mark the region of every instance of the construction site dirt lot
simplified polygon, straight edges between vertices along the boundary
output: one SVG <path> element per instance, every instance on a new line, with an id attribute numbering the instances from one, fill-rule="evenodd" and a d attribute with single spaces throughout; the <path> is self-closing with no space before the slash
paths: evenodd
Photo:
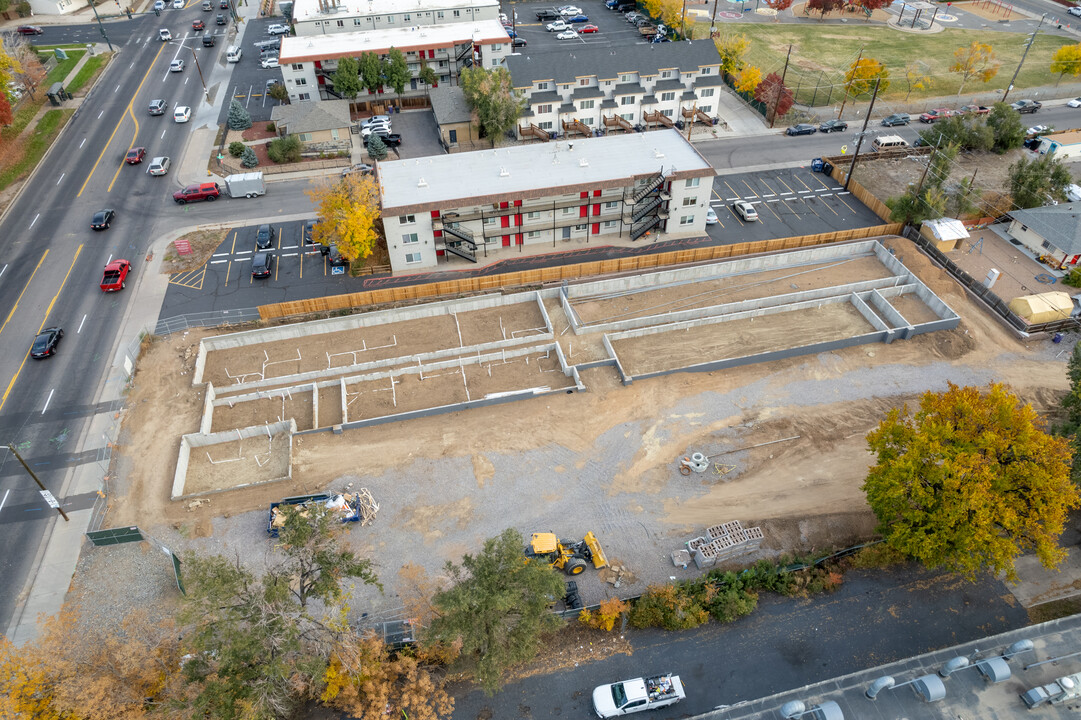
<path id="1" fill-rule="evenodd" d="M 402 567 L 413 563 L 438 580 L 445 562 L 479 550 L 485 540 L 512 526 L 524 534 L 550 530 L 570 540 L 594 530 L 611 560 L 627 569 L 617 588 L 591 569 L 577 579 L 585 603 L 640 594 L 648 584 L 695 576 L 699 570 L 673 567 L 669 555 L 707 527 L 732 520 L 764 529 L 762 549 L 744 562 L 788 552 L 843 546 L 870 536 L 875 525 L 860 488 L 871 460 L 864 438 L 890 408 L 916 402 L 921 392 L 945 390 L 948 382 L 971 386 L 1003 381 L 1042 412 L 1057 405 L 1067 386 L 1064 366 L 1070 347 L 1042 339 L 1020 342 L 907 240 L 889 237 L 883 243 L 963 319 L 959 328 L 896 341 L 701 374 L 681 373 L 622 385 L 612 367 L 597 367 L 581 372 L 587 392 L 555 395 L 332 434 L 328 432 L 294 436 L 292 480 L 217 494 L 198 507 L 168 500 L 180 436 L 198 429 L 203 391 L 190 385 L 196 346 L 211 329 L 174 334 L 152 343 L 139 363 L 128 402 L 106 527 L 138 525 L 177 552 L 226 553 L 259 568 L 273 543 L 265 533 L 267 506 L 281 497 L 315 491 L 369 488 L 381 510 L 368 527 L 346 526 L 350 546 L 374 560 L 385 590 L 357 587 L 349 603 L 358 613 L 391 614 L 401 605 Z M 573 363 L 598 352 L 590 336 L 574 336 L 555 303 L 547 302 L 556 338 Z M 732 450 L 705 474 L 679 475 L 678 459 L 695 451 L 713 455 Z M 797 438 L 750 450 L 738 449 L 782 438 Z M 320 405 L 333 404 L 320 390 Z"/>

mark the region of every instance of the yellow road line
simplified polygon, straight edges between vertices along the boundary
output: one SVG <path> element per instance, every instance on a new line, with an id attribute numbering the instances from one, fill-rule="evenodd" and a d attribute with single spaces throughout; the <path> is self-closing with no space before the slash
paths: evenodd
<path id="1" fill-rule="evenodd" d="M 227 264 L 227 272 L 224 286 L 228 288 L 228 283 L 231 272 L 232 257 L 235 251 L 236 231 L 234 231 L 232 241 L 230 253 L 230 258 Z"/>
<path id="2" fill-rule="evenodd" d="M 280 255 L 282 236 L 282 229 L 283 228 L 279 227 L 278 232 L 278 255 L 280 260 Z M 278 277 L 278 273 L 281 261 L 275 261 L 275 265 L 274 280 L 277 281 Z"/>
<path id="3" fill-rule="evenodd" d="M 80 198 L 85 188 L 108 149 L 116 133 L 119 129 L 124 120 L 124 115 L 122 114 L 101 153 L 88 174 L 77 195 Z M 152 61 L 127 106 L 126 112 L 130 112 L 135 99 L 138 95 L 145 82 L 165 47 L 164 42 Z"/>
<path id="4" fill-rule="evenodd" d="M 132 105 L 130 102 L 127 108 L 125 114 L 130 114 L 135 125 L 135 130 L 132 136 L 132 140 L 129 146 L 129 148 L 137 146 L 135 144 L 138 134 L 139 128 L 139 124 L 132 110 Z M 119 164 L 115 173 L 106 191 L 110 193 L 120 173 L 126 163 L 126 159 L 122 159 Z M 121 119 L 123 121 L 123 114 Z"/>
<path id="5" fill-rule="evenodd" d="M 77 248 L 75 254 L 63 281 L 62 281 L 47 308 L 41 324 L 36 334 L 40 334 L 46 324 L 57 299 L 62 291 L 81 252 L 83 246 L 81 243 Z M 0 401 L 0 410 L 2 410 L 7 399 L 26 362 L 30 355 L 30 349 L 27 349 L 26 353 L 18 369 L 6 388 Z"/>
<path id="6" fill-rule="evenodd" d="M 37 271 L 41 266 L 49 251 L 47 248 L 28 279 L 23 289 L 20 293 L 3 324 L 0 327 L 0 334 L 2 332 L 14 314 L 25 292 Z"/>

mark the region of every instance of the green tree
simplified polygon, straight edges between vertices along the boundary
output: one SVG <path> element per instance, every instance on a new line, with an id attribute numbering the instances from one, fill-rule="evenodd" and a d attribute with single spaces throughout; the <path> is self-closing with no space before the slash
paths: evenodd
<path id="1" fill-rule="evenodd" d="M 430 626 L 426 640 L 461 644 L 461 658 L 489 694 L 499 688 L 506 669 L 533 658 L 540 647 L 542 635 L 559 627 L 562 622 L 549 612 L 549 605 L 564 592 L 563 578 L 544 562 L 524 557 L 524 539 L 516 530 L 508 529 L 501 536 L 487 540 L 480 554 L 464 556 L 460 565 L 448 562 L 444 570 L 453 583 L 452 587 L 436 594 L 432 601 L 437 613 Z"/>
<path id="2" fill-rule="evenodd" d="M 1068 73 L 1072 77 L 1076 77 L 1081 74 L 1081 43 L 1073 45 L 1066 45 L 1062 46 L 1054 53 L 1050 67 L 1050 71 L 1054 73 L 1058 73 L 1058 77 L 1056 81 L 1056 87 L 1059 83 L 1063 75 Z"/>
<path id="3" fill-rule="evenodd" d="M 1065 187 L 1073 182 L 1069 170 L 1056 158 L 1050 153 L 1033 160 L 1022 158 L 1009 167 L 1009 187 L 1015 203 L 1022 208 L 1030 208 L 1046 205 L 1052 200 L 1065 200 Z"/>
<path id="4" fill-rule="evenodd" d="M 412 74 L 404 55 L 399 49 L 391 47 L 384 62 L 383 73 L 387 84 L 392 87 L 397 95 L 401 96 L 407 83 L 412 79 Z"/>
<path id="5" fill-rule="evenodd" d="M 299 162 L 302 157 L 302 144 L 299 138 L 295 135 L 288 135 L 284 137 L 271 140 L 267 145 L 267 153 L 270 160 L 276 163 L 286 163 Z"/>
<path id="6" fill-rule="evenodd" d="M 1068 391 L 1061 401 L 1061 405 L 1065 415 L 1065 420 L 1057 430 L 1058 434 L 1068 439 L 1073 452 L 1071 468 L 1071 480 L 1076 484 L 1081 484 L 1081 343 L 1075 345 L 1068 363 L 1067 370 L 1070 386 Z"/>
<path id="7" fill-rule="evenodd" d="M 367 152 L 372 159 L 379 161 L 384 160 L 388 155 L 388 148 L 380 135 L 376 133 L 372 133 L 369 137 L 367 147 Z"/>
<path id="8" fill-rule="evenodd" d="M 474 67 L 463 70 L 461 74 L 461 87 L 467 103 L 476 114 L 484 134 L 488 137 L 494 146 L 497 140 L 515 126 L 524 108 L 524 100 L 514 92 L 509 72 L 503 67 L 488 69 Z"/>
<path id="9" fill-rule="evenodd" d="M 341 526 L 335 512 L 318 504 L 306 506 L 303 515 L 296 506 L 284 506 L 285 519 L 279 537 L 284 559 L 267 567 L 262 577 L 224 556 L 192 557 L 185 561 L 186 594 L 180 618 L 187 629 L 184 639 L 192 654 L 182 667 L 185 677 L 192 685 L 189 703 L 193 715 L 232 720 L 285 717 L 323 681 L 335 627 L 341 616 L 342 582 L 351 578 L 378 585 L 369 563 L 340 547 Z M 317 598 L 323 602 L 323 617 L 312 614 L 307 602 Z"/>
<path id="10" fill-rule="evenodd" d="M 433 69 L 425 63 L 422 67 L 420 72 L 418 75 L 418 79 L 423 82 L 426 86 L 428 88 L 436 87 L 438 83 L 438 76 L 434 69 Z"/>
<path id="11" fill-rule="evenodd" d="M 993 105 L 986 119 L 986 125 L 991 129 L 993 136 L 993 149 L 996 153 L 1001 154 L 1023 146 L 1025 131 L 1020 115 L 1004 102 L 998 102 Z"/>
<path id="12" fill-rule="evenodd" d="M 227 118 L 227 123 L 229 128 L 235 130 L 243 130 L 252 127 L 252 122 L 250 114 L 236 99 L 231 101 Z"/>
<path id="13" fill-rule="evenodd" d="M 242 166 L 249 169 L 256 167 L 259 163 L 258 159 L 252 147 L 248 146 L 245 146 L 240 158 Z"/>
<path id="14" fill-rule="evenodd" d="M 721 75 L 736 75 L 743 69 L 745 62 L 744 58 L 750 46 L 750 41 L 744 33 L 726 32 L 715 40 L 715 45 L 721 58 Z"/>
<path id="15" fill-rule="evenodd" d="M 863 486 L 887 544 L 932 568 L 942 567 L 970 576 L 985 570 L 1015 578 L 1014 558 L 1023 552 L 1034 552 L 1046 567 L 1052 568 L 1066 556 L 1057 541 L 1070 510 L 1081 505 L 1078 489 L 1069 481 L 1070 450 L 1066 440 L 1046 434 L 1034 410 L 996 383 L 983 392 L 975 387 L 959 387 L 951 383 L 945 393 L 926 392 L 921 398 L 919 410 L 910 418 L 907 407 L 893 410 L 866 439 L 877 459 Z"/>
<path id="16" fill-rule="evenodd" d="M 909 185 L 907 192 L 902 195 L 889 198 L 884 202 L 891 211 L 890 221 L 918 225 L 925 220 L 944 217 L 947 203 L 946 196 L 942 189 L 936 186 L 925 187 L 917 193 L 915 185 Z"/>
<path id="17" fill-rule="evenodd" d="M 960 150 L 981 150 L 988 151 L 992 149 L 994 142 L 993 132 L 982 119 L 972 116 L 955 116 L 935 122 L 932 126 L 920 131 L 920 137 L 929 145 L 941 148 L 948 145 L 954 145 Z"/>
<path id="18" fill-rule="evenodd" d="M 244 154 L 245 147 L 246 147 L 244 143 L 240 141 L 232 141 L 228 147 L 228 151 L 231 156 L 239 158 Z"/>
<path id="19" fill-rule="evenodd" d="M 267 93 L 271 98 L 282 103 L 287 103 L 289 99 L 288 89 L 281 83 L 274 83 L 267 92 Z"/>
<path id="20" fill-rule="evenodd" d="M 353 57 L 343 57 L 338 60 L 337 68 L 331 78 L 335 91 L 349 99 L 355 98 L 362 88 L 360 73 L 360 63 Z"/>
<path id="21" fill-rule="evenodd" d="M 366 89 L 371 93 L 376 93 L 383 87 L 382 67 L 382 63 L 379 56 L 373 52 L 363 52 L 359 59 L 359 68 L 362 85 Z"/>

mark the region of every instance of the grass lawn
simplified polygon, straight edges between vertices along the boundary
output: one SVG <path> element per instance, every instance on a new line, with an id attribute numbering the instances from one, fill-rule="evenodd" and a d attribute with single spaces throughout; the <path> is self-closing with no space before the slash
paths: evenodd
<path id="1" fill-rule="evenodd" d="M 0 139 L 7 141 L 14 139 L 20 134 L 34 117 L 42 103 L 26 100 L 14 114 L 13 123 L 0 130 Z"/>
<path id="2" fill-rule="evenodd" d="M 7 165 L 0 174 L 0 190 L 6 189 L 9 185 L 34 168 L 58 135 L 68 120 L 73 114 L 75 110 L 59 109 L 54 109 L 46 112 L 42 117 L 37 126 L 20 147 L 23 152 L 22 157 Z"/>
<path id="3" fill-rule="evenodd" d="M 946 69 L 954 62 L 954 51 L 975 41 L 991 45 L 1001 65 L 998 74 L 987 84 L 972 79 L 965 84 L 964 98 L 1006 87 L 1022 55 L 1027 36 L 1022 34 L 977 30 L 947 30 L 933 35 L 919 36 L 879 26 L 835 26 L 812 22 L 804 24 L 748 24 L 737 27 L 752 41 L 745 60 L 761 69 L 764 76 L 772 71 L 781 72 L 789 43 L 793 46 L 786 84 L 795 90 L 799 85 L 798 100 L 809 104 L 819 84 L 815 105 L 838 104 L 843 93 L 840 87 L 845 73 L 864 47 L 864 55 L 882 62 L 890 72 L 891 84 L 884 97 L 902 101 L 908 91 L 904 68 L 916 59 L 922 60 L 934 75 L 934 84 L 930 89 L 913 91 L 911 98 L 947 96 L 958 92 L 960 79 Z M 1013 97 L 1022 97 L 1016 89 L 1051 84 L 1057 79 L 1048 71 L 1052 55 L 1059 47 L 1072 43 L 1068 38 L 1039 35 L 1030 51 L 1017 81 Z M 832 100 L 827 101 L 830 83 L 837 83 Z"/>
<path id="4" fill-rule="evenodd" d="M 46 90 L 55 82 L 59 82 L 64 80 L 81 58 L 85 51 L 67 51 L 68 58 L 66 60 L 58 61 L 57 65 L 48 74 L 46 80 L 42 83 L 41 87 Z"/>
<path id="5" fill-rule="evenodd" d="M 109 59 L 107 55 L 96 55 L 89 59 L 77 73 L 67 87 L 67 90 L 72 93 L 76 93 L 80 90 L 96 75 Z"/>

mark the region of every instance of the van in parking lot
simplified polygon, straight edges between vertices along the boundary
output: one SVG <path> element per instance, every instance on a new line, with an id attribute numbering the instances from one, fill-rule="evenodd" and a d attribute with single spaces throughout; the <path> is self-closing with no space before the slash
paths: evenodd
<path id="1" fill-rule="evenodd" d="M 899 136 L 895 135 L 883 135 L 875 138 L 872 142 L 872 150 L 877 151 L 902 148 L 910 146 L 908 142 Z"/>
<path id="2" fill-rule="evenodd" d="M 226 60 L 230 63 L 236 63 L 240 61 L 242 54 L 242 50 L 239 46 L 231 45 L 226 49 Z"/>

